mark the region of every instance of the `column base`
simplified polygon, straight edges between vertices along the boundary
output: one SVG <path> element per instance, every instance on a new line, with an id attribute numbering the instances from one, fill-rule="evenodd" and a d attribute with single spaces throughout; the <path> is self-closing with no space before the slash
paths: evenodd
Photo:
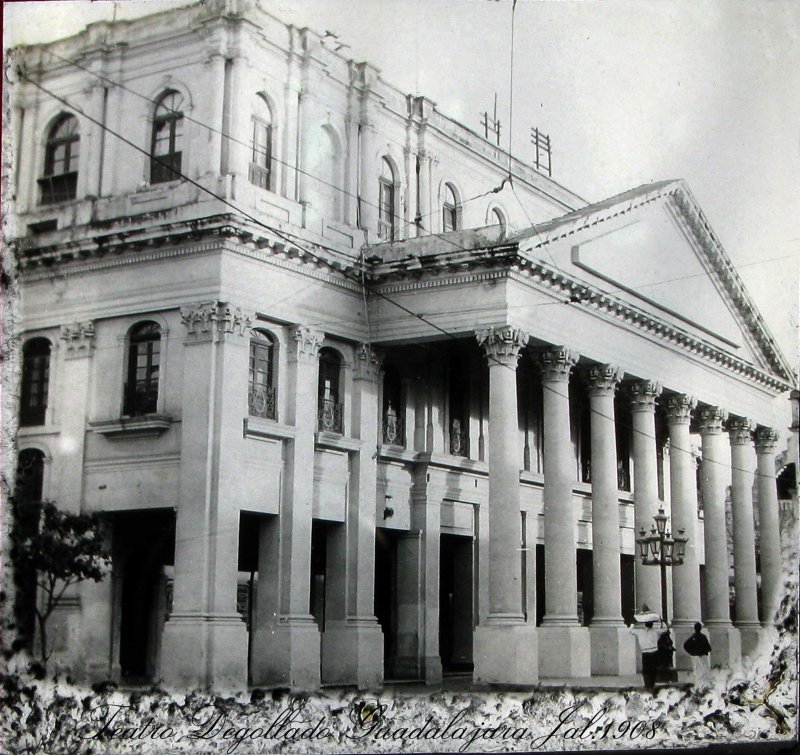
<path id="1" fill-rule="evenodd" d="M 625 626 L 589 626 L 591 662 L 590 666 L 592 675 L 603 676 L 628 676 L 636 674 L 636 639 Z"/>
<path id="2" fill-rule="evenodd" d="M 279 623 L 255 628 L 252 640 L 251 661 L 251 683 L 257 686 L 282 686 L 297 690 L 317 690 L 320 686 L 320 632 L 312 616 L 279 621 Z"/>
<path id="3" fill-rule="evenodd" d="M 737 623 L 736 627 L 739 631 L 740 636 L 741 652 L 743 656 L 750 657 L 755 655 L 762 636 L 762 629 L 759 622 L 755 621 L 753 622 L 745 622 Z"/>
<path id="4" fill-rule="evenodd" d="M 539 639 L 538 644 L 539 674 L 545 678 L 582 678 L 591 676 L 591 655 L 589 631 L 585 626 L 543 626 L 538 628 Z"/>
<path id="5" fill-rule="evenodd" d="M 219 691 L 239 691 L 247 688 L 247 629 L 239 614 L 173 614 L 164 625 L 162 641 L 161 670 L 164 682 L 167 686 L 182 689 L 207 688 Z"/>
<path id="6" fill-rule="evenodd" d="M 356 684 L 359 689 L 377 689 L 383 684 L 383 631 L 375 618 L 368 620 L 333 622 L 326 622 L 326 627 L 321 638 L 321 680 L 327 684 Z"/>
<path id="7" fill-rule="evenodd" d="M 704 626 L 708 635 L 712 650 L 710 655 L 712 668 L 722 667 L 727 668 L 741 663 L 742 654 L 741 639 L 739 630 L 729 623 L 717 624 L 709 622 Z"/>
<path id="8" fill-rule="evenodd" d="M 498 624 L 482 624 L 475 628 L 473 635 L 474 681 L 481 683 L 529 685 L 539 683 L 537 643 L 537 627 L 525 624 Z"/>

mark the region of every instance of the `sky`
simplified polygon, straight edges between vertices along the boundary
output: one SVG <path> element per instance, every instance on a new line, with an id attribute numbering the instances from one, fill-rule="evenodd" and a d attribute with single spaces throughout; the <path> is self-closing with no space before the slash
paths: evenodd
<path id="1" fill-rule="evenodd" d="M 438 109 L 478 131 L 481 112 L 492 109 L 496 92 L 505 148 L 510 134 L 512 150 L 519 159 L 532 160 L 529 132 L 533 126 L 550 135 L 553 147 L 553 178 L 589 201 L 597 201 L 651 181 L 684 178 L 792 365 L 798 365 L 798 301 L 800 297 L 800 209 L 796 185 L 800 176 L 800 4 L 791 0 L 591 0 L 585 2 L 518 0 L 514 9 L 513 115 L 510 95 L 512 0 L 263 0 L 264 8 L 288 23 L 338 34 L 347 55 L 376 64 L 387 81 L 407 92 L 423 94 L 437 103 Z M 126 0 L 122 2 L 48 0 L 44 2 L 4 2 L 4 45 L 43 42 L 79 32 L 89 22 L 115 17 L 123 19 L 185 4 L 150 0 Z M 664 278 L 674 278 L 677 271 L 664 269 Z"/>

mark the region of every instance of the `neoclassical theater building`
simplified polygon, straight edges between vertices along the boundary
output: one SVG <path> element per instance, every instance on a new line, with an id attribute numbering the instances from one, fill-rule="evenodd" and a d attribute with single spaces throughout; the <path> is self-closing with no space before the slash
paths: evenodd
<path id="1" fill-rule="evenodd" d="M 51 620 L 57 659 L 85 678 L 160 681 L 172 687 L 274 685 L 312 689 L 331 682 L 373 689 L 389 678 L 440 681 L 444 672 L 472 672 L 478 682 L 529 684 L 545 679 L 635 674 L 637 652 L 625 624 L 643 603 L 660 608 L 660 572 L 637 560 L 635 538 L 663 506 L 672 532 L 687 537 L 685 562 L 666 575 L 676 646 L 703 620 L 720 666 L 753 651 L 780 598 L 780 537 L 775 476 L 774 398 L 790 388 L 791 371 L 689 189 L 681 179 L 653 183 L 592 204 L 440 111 L 431 100 L 396 90 L 373 66 L 336 53 L 330 36 L 288 26 L 251 1 L 215 0 L 130 21 L 93 23 L 77 36 L 12 52 L 8 238 L 13 238 L 18 274 L 18 487 L 69 510 L 101 512 L 113 565 L 106 580 L 78 584 Z"/>

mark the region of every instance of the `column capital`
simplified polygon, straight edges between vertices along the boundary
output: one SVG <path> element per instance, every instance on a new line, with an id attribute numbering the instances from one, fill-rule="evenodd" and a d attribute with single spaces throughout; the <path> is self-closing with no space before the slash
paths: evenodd
<path id="1" fill-rule="evenodd" d="M 655 403 L 662 391 L 662 387 L 659 382 L 650 380 L 638 380 L 628 385 L 627 390 L 631 412 L 653 412 L 655 409 Z"/>
<path id="2" fill-rule="evenodd" d="M 698 424 L 700 435 L 721 434 L 723 431 L 723 424 L 727 418 L 728 413 L 725 409 L 714 406 L 704 406 L 699 409 L 698 414 Z"/>
<path id="3" fill-rule="evenodd" d="M 585 377 L 589 387 L 589 396 L 613 396 L 618 386 L 623 374 L 623 370 L 619 367 L 609 364 L 595 364 L 588 367 L 585 373 Z"/>
<path id="4" fill-rule="evenodd" d="M 541 372 L 543 382 L 567 382 L 572 368 L 577 362 L 579 357 L 578 353 L 569 349 L 565 346 L 559 346 L 543 351 L 539 354 L 539 365 Z"/>
<path id="5" fill-rule="evenodd" d="M 752 434 L 753 432 L 753 423 L 749 418 L 734 416 L 730 416 L 726 424 L 731 445 L 751 445 L 753 440 Z"/>
<path id="6" fill-rule="evenodd" d="M 755 433 L 755 444 L 756 452 L 761 454 L 774 453 L 778 440 L 778 434 L 775 429 L 768 427 L 758 427 Z"/>
<path id="7" fill-rule="evenodd" d="M 320 331 L 315 330 L 303 325 L 293 327 L 290 333 L 289 354 L 289 358 L 293 361 L 304 362 L 312 362 L 318 359 L 320 349 L 325 335 Z"/>
<path id="8" fill-rule="evenodd" d="M 528 343 L 529 335 L 521 329 L 508 325 L 476 330 L 475 335 L 478 345 L 482 348 L 490 366 L 497 364 L 505 366 L 516 367 L 520 351 Z"/>
<path id="9" fill-rule="evenodd" d="M 95 333 L 93 320 L 81 321 L 61 326 L 60 339 L 65 342 L 66 350 L 66 358 L 73 358 L 88 357 L 92 355 L 94 349 Z"/>
<path id="10" fill-rule="evenodd" d="M 688 425 L 690 422 L 692 410 L 696 407 L 697 401 L 694 397 L 683 394 L 672 394 L 667 399 L 667 420 L 669 425 Z"/>
<path id="11" fill-rule="evenodd" d="M 354 380 L 365 380 L 377 383 L 380 375 L 382 360 L 382 355 L 376 350 L 366 343 L 362 343 L 356 348 L 355 355 Z"/>
<path id="12" fill-rule="evenodd" d="M 243 337 L 247 335 L 252 325 L 252 318 L 242 312 L 241 308 L 227 302 L 210 300 L 181 306 L 181 322 L 187 329 L 187 334 L 194 340 L 218 340 L 223 336 L 229 334 Z"/>

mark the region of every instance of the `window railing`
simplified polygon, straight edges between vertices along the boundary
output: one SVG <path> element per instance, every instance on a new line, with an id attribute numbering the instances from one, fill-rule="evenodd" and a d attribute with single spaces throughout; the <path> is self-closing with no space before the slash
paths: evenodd
<path id="1" fill-rule="evenodd" d="M 150 184 L 172 181 L 180 178 L 182 152 L 176 152 L 174 153 L 159 155 L 153 155 L 151 159 Z"/>
<path id="2" fill-rule="evenodd" d="M 40 203 L 43 205 L 53 204 L 75 199 L 77 194 L 77 181 L 78 173 L 75 171 L 58 175 L 48 176 L 38 179 L 38 183 L 41 191 L 41 199 Z"/>
<path id="3" fill-rule="evenodd" d="M 274 386 L 250 383 L 249 387 L 248 398 L 249 415 L 273 420 L 277 419 L 276 400 L 276 391 Z"/>
<path id="4" fill-rule="evenodd" d="M 249 182 L 260 188 L 268 190 L 270 189 L 270 170 L 267 168 L 259 166 L 253 163 L 249 163 Z"/>
<path id="5" fill-rule="evenodd" d="M 384 444 L 403 446 L 405 445 L 405 428 L 403 418 L 398 416 L 393 409 L 389 409 L 384 413 L 383 432 L 383 440 Z"/>
<path id="6" fill-rule="evenodd" d="M 342 434 L 343 420 L 342 404 L 333 399 L 321 399 L 318 413 L 318 429 L 322 431 Z"/>
<path id="7" fill-rule="evenodd" d="M 451 422 L 450 431 L 450 451 L 451 455 L 459 456 L 469 458 L 469 440 L 467 430 L 462 426 L 461 421 L 456 419 Z"/>
<path id="8" fill-rule="evenodd" d="M 141 380 L 126 384 L 124 408 L 124 414 L 132 416 L 142 415 L 157 412 L 158 386 L 157 380 Z"/>

